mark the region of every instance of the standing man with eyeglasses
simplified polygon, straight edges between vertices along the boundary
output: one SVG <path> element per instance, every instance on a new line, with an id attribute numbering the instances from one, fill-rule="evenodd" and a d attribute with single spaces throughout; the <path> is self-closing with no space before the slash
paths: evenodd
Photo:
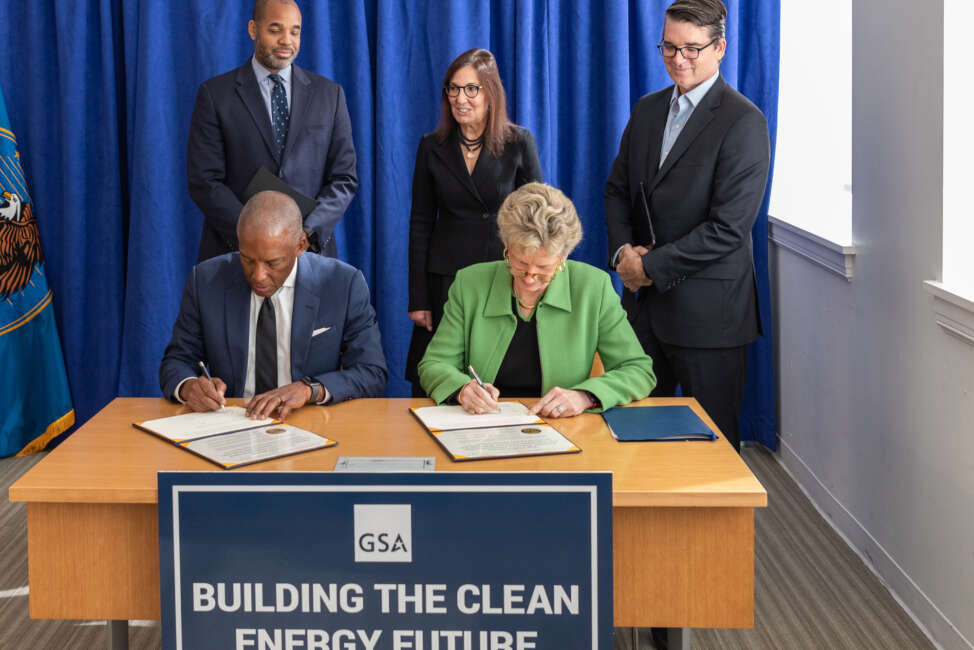
<path id="1" fill-rule="evenodd" d="M 680 385 L 683 395 L 695 396 L 734 447 L 740 449 L 738 421 L 746 374 L 746 347 L 761 334 L 750 233 L 764 196 L 770 160 L 769 136 L 765 119 L 760 110 L 723 80 L 718 69 L 726 50 L 725 30 L 726 8 L 720 0 L 677 0 L 666 10 L 663 34 L 658 47 L 674 85 L 641 98 L 633 109 L 608 180 L 605 193 L 610 262 L 626 286 L 622 302 L 645 351 L 652 357 L 658 384 L 651 396 L 672 396 Z"/>
<path id="2" fill-rule="evenodd" d="M 205 216 L 198 257 L 200 261 L 239 249 L 235 225 L 242 208 L 244 190 L 262 165 L 299 193 L 315 198 L 315 207 L 303 220 L 310 250 L 335 258 L 337 253 L 333 232 L 357 190 L 356 161 L 351 125 L 343 90 L 339 84 L 292 64 L 300 49 L 302 16 L 294 0 L 256 0 L 248 30 L 254 44 L 254 56 L 241 67 L 203 82 L 199 89 L 191 121 L 187 157 L 189 193 Z"/>

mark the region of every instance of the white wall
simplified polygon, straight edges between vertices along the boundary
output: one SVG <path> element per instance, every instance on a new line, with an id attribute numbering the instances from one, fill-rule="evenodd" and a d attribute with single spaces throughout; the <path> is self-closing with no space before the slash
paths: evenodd
<path id="1" fill-rule="evenodd" d="M 779 76 L 776 146 L 770 202 L 770 215 L 783 217 L 791 224 L 840 244 L 848 245 L 851 240 L 851 117 L 850 112 L 852 80 L 851 59 L 852 25 L 850 0 L 816 0 L 811 11 L 807 0 L 782 0 L 780 4 L 781 39 L 779 53 L 780 68 L 784 73 Z M 810 56 L 808 35 L 817 36 L 828 33 L 827 42 L 815 47 L 815 56 Z M 814 179 L 816 190 L 814 198 L 802 191 L 809 179 Z M 814 115 L 815 128 L 809 128 L 809 115 Z"/>
<path id="2" fill-rule="evenodd" d="M 974 648 L 974 398 L 974 347 L 946 334 L 934 321 L 934 298 L 923 289 L 922 281 L 940 279 L 942 248 L 942 179 L 943 1 L 887 0 L 853 0 L 853 113 L 852 117 L 853 241 L 857 248 L 854 279 L 850 282 L 782 248 L 771 252 L 782 461 L 938 642 L 946 648 Z M 808 43 L 808 57 L 829 42 L 825 33 L 816 43 Z M 971 189 L 974 193 L 974 156 L 971 152 Z M 951 82 L 971 84 L 971 75 Z"/>

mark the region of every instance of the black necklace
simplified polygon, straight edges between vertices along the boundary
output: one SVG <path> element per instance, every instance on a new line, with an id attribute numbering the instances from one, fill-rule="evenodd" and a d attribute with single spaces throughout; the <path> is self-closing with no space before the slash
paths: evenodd
<path id="1" fill-rule="evenodd" d="M 483 131 L 480 136 L 472 139 L 467 137 L 463 134 L 462 130 L 458 128 L 458 134 L 462 148 L 466 150 L 466 158 L 474 158 L 479 150 L 482 149 L 485 141 L 485 134 Z"/>

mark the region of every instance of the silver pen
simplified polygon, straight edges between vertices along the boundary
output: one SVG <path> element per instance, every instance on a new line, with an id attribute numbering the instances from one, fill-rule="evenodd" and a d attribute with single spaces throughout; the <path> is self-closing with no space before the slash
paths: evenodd
<path id="1" fill-rule="evenodd" d="M 472 365 L 468 365 L 468 369 L 474 379 L 483 390 L 490 396 L 490 392 L 485 385 L 477 373 L 474 369 Z M 500 408 L 498 404 L 498 408 L 494 412 L 499 412 Z"/>
<path id="2" fill-rule="evenodd" d="M 477 373 L 474 369 L 472 365 L 468 365 L 468 369 L 474 379 L 478 384 L 481 388 L 488 392 L 485 385 Z"/>

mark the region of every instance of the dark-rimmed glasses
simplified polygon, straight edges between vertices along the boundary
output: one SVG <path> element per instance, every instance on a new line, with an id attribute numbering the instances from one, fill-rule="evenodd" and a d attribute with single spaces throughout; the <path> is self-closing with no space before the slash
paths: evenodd
<path id="1" fill-rule="evenodd" d="M 677 52 L 680 52 L 684 58 L 690 60 L 697 59 L 701 51 L 714 44 L 720 39 L 715 39 L 703 46 L 690 46 L 678 47 L 665 41 L 658 42 L 657 47 L 663 57 L 670 58 L 675 57 Z"/>
<path id="2" fill-rule="evenodd" d="M 444 91 L 449 97 L 454 98 L 458 97 L 461 89 L 462 88 L 466 97 L 472 99 L 477 97 L 482 86 L 477 84 L 469 84 L 462 86 L 450 83 L 444 87 Z"/>

